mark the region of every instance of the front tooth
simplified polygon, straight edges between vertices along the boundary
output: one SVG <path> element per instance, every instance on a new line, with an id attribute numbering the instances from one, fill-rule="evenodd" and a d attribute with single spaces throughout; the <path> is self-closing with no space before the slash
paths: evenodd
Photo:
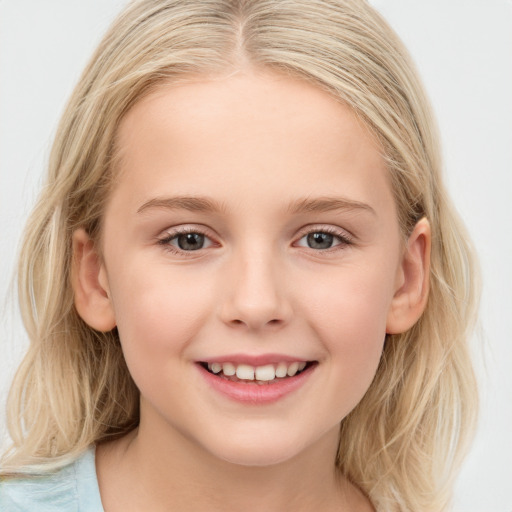
<path id="1" fill-rule="evenodd" d="M 236 375 L 239 379 L 246 380 L 254 380 L 254 367 L 248 365 L 242 364 L 241 364 L 237 366 L 236 371 Z"/>
<path id="2" fill-rule="evenodd" d="M 286 363 L 282 362 L 278 364 L 275 371 L 275 376 L 279 378 L 283 378 L 287 376 L 287 370 L 288 368 Z"/>
<path id="3" fill-rule="evenodd" d="M 297 372 L 299 367 L 299 363 L 298 362 L 294 362 L 290 364 L 287 370 L 287 375 L 291 377 L 295 375 Z"/>
<path id="4" fill-rule="evenodd" d="M 222 369 L 222 365 L 219 363 L 212 363 L 210 368 L 212 372 L 216 374 L 220 372 Z"/>
<path id="5" fill-rule="evenodd" d="M 273 364 L 268 364 L 270 365 L 260 366 L 256 367 L 255 374 L 256 380 L 265 381 L 269 381 L 275 379 L 276 375 L 276 373 Z"/>
<path id="6" fill-rule="evenodd" d="M 222 368 L 224 375 L 228 376 L 232 376 L 235 375 L 236 371 L 236 370 L 235 366 L 231 363 L 224 363 L 222 366 Z"/>

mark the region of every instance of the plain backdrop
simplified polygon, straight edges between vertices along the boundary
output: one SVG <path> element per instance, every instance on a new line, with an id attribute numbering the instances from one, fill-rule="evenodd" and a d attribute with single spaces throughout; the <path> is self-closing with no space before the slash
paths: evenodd
<path id="1" fill-rule="evenodd" d="M 437 114 L 443 141 L 446 179 L 457 207 L 466 222 L 480 257 L 484 283 L 481 312 L 483 338 L 475 350 L 482 395 L 482 415 L 476 440 L 458 481 L 455 504 L 456 512 L 512 512 L 512 117 L 512 2 L 508 0 L 374 0 L 373 2 L 404 40 L 415 60 Z M 4 403 L 9 383 L 27 344 L 15 301 L 9 291 L 21 229 L 38 190 L 53 134 L 64 104 L 89 56 L 110 22 L 126 0 L 0 0 L 0 323 L 2 330 L 0 353 L 0 427 L 4 432 Z"/>

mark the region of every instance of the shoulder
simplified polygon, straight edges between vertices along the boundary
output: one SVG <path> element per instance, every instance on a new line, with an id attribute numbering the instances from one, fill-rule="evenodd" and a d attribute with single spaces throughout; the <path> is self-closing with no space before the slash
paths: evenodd
<path id="1" fill-rule="evenodd" d="M 100 498 L 95 469 L 94 448 L 91 448 L 71 464 L 55 472 L 41 476 L 32 475 L 18 478 L 1 478 L 0 483 L 0 511 L 5 512 L 103 512 Z"/>

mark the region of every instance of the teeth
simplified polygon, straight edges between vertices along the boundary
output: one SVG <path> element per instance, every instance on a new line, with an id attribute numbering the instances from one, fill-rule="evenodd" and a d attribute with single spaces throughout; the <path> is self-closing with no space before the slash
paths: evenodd
<path id="1" fill-rule="evenodd" d="M 254 380 L 254 376 L 255 372 L 254 367 L 248 365 L 242 364 L 240 364 L 236 369 L 236 375 L 239 379 L 246 380 Z"/>
<path id="2" fill-rule="evenodd" d="M 299 367 L 299 363 L 297 362 L 292 362 L 288 368 L 287 373 L 288 376 L 294 376 L 297 372 Z"/>
<path id="3" fill-rule="evenodd" d="M 224 363 L 222 366 L 222 368 L 224 375 L 228 376 L 232 376 L 235 375 L 236 371 L 236 367 L 231 363 Z"/>
<path id="4" fill-rule="evenodd" d="M 268 365 L 256 367 L 255 373 L 256 379 L 256 380 L 267 381 L 274 380 L 276 375 L 275 372 L 274 366 L 271 364 Z"/>
<path id="5" fill-rule="evenodd" d="M 283 362 L 278 364 L 275 373 L 276 377 L 281 378 L 286 377 L 287 375 L 287 373 L 288 367 L 286 363 Z"/>
<path id="6" fill-rule="evenodd" d="M 254 367 L 250 365 L 242 364 L 236 365 L 230 362 L 220 363 L 208 363 L 208 368 L 213 374 L 218 374 L 222 371 L 226 377 L 235 376 L 241 380 L 255 380 L 265 382 L 271 381 L 277 378 L 293 377 L 305 368 L 307 363 L 303 361 L 289 363 L 281 362 L 276 365 L 270 364 Z"/>
<path id="7" fill-rule="evenodd" d="M 211 371 L 216 374 L 219 373 L 222 369 L 222 365 L 218 363 L 212 363 L 211 367 Z"/>

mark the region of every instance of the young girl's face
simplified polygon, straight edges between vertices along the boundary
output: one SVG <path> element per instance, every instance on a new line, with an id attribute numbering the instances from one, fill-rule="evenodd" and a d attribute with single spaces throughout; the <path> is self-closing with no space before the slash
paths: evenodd
<path id="1" fill-rule="evenodd" d="M 377 369 L 387 329 L 393 331 L 392 310 L 405 278 L 396 208 L 379 148 L 351 111 L 311 84 L 270 72 L 245 71 L 231 76 L 163 88 L 140 101 L 122 121 L 118 142 L 120 157 L 114 188 L 105 212 L 102 239 L 103 260 L 98 279 L 117 327 L 128 367 L 141 393 L 141 423 L 138 435 L 156 443 L 175 439 L 202 453 L 237 463 L 263 465 L 290 459 L 314 447 L 324 446 L 334 455 L 340 421 L 358 404 L 369 386 Z"/>

